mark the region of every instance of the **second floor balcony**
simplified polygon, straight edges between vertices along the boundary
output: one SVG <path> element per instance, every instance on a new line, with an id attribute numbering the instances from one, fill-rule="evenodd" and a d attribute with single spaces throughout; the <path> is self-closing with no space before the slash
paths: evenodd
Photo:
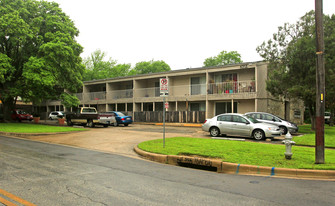
<path id="1" fill-rule="evenodd" d="M 256 91 L 256 85 L 254 80 L 247 81 L 236 81 L 224 82 L 208 84 L 194 84 L 190 85 L 170 86 L 169 89 L 169 98 L 195 97 L 202 98 L 206 98 L 206 95 L 211 96 L 215 96 L 224 97 L 224 95 L 229 95 L 246 93 L 250 93 L 254 94 Z M 160 98 L 160 87 L 151 87 L 149 88 L 144 88 L 121 90 L 115 90 L 107 92 L 101 92 L 79 93 L 75 94 L 80 101 L 95 101 L 102 100 L 113 101 L 127 99 L 127 100 L 132 99 Z"/>

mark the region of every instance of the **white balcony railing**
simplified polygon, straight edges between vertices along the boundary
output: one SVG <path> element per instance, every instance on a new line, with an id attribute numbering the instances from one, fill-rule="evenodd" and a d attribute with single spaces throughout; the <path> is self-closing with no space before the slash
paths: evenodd
<path id="1" fill-rule="evenodd" d="M 255 82 L 255 81 L 250 80 L 252 81 L 238 81 L 226 82 L 209 84 L 208 87 L 208 93 L 209 95 L 214 94 L 212 95 L 219 94 L 223 94 L 242 93 L 251 93 L 256 91 Z"/>
<path id="2" fill-rule="evenodd" d="M 119 90 L 111 91 L 107 93 L 107 99 L 110 100 L 115 100 L 122 99 L 133 98 L 133 89 L 130 89 L 126 90 Z"/>
<path id="3" fill-rule="evenodd" d="M 255 81 L 252 80 L 248 81 L 236 81 L 216 83 L 206 85 L 206 84 L 183 85 L 179 86 L 169 86 L 169 96 L 172 97 L 195 96 L 196 95 L 219 95 L 245 93 L 254 93 L 256 90 Z M 83 101 L 98 100 L 112 100 L 138 98 L 147 98 L 160 97 L 160 87 L 151 87 L 149 88 L 143 88 L 123 90 L 117 90 L 106 92 L 79 93 L 75 94 L 79 100 Z"/>

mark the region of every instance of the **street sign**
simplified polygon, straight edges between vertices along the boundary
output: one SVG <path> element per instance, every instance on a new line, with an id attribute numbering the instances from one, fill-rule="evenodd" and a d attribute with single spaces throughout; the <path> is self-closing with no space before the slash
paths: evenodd
<path id="1" fill-rule="evenodd" d="M 168 78 L 160 78 L 160 96 L 168 96 L 169 91 L 168 84 Z"/>
<path id="2" fill-rule="evenodd" d="M 169 102 L 165 102 L 165 109 L 168 109 L 169 107 Z"/>

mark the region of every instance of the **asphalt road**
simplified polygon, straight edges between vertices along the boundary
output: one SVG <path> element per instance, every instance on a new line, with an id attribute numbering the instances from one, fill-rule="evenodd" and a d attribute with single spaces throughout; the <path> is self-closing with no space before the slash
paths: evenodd
<path id="1" fill-rule="evenodd" d="M 161 164 L 119 155 L 65 146 L 4 137 L 0 137 L 0 189 L 37 205 L 55 206 L 60 205 L 198 205 L 334 205 L 335 199 L 335 182 L 326 181 L 283 179 L 278 178 L 229 175 L 193 169 Z M 0 197 L 10 200 L 3 192 Z"/>

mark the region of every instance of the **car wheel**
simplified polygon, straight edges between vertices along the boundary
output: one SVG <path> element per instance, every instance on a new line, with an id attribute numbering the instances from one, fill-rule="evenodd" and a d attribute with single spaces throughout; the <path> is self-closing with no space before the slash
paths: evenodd
<path id="1" fill-rule="evenodd" d="M 106 124 L 102 126 L 105 127 L 105 128 L 109 126 Z"/>
<path id="2" fill-rule="evenodd" d="M 216 127 L 212 127 L 210 130 L 210 134 L 212 137 L 216 137 L 220 135 L 220 130 Z"/>
<path id="3" fill-rule="evenodd" d="M 66 122 L 67 120 L 67 125 L 70 126 L 74 125 L 73 124 L 71 120 L 72 119 L 67 119 Z"/>
<path id="4" fill-rule="evenodd" d="M 124 126 L 128 126 L 128 124 L 124 124 Z"/>
<path id="5" fill-rule="evenodd" d="M 280 129 L 281 134 L 285 134 L 283 135 L 287 134 L 287 128 L 283 126 L 278 127 L 280 128 Z"/>
<path id="6" fill-rule="evenodd" d="M 93 120 L 89 120 L 87 124 L 89 126 L 87 127 L 94 128 L 95 124 L 94 126 Z"/>
<path id="7" fill-rule="evenodd" d="M 252 136 L 254 139 L 259 141 L 260 140 L 265 139 L 265 135 L 263 131 L 258 129 L 256 130 L 254 130 L 252 134 Z"/>
<path id="8" fill-rule="evenodd" d="M 49 120 L 53 120 L 50 116 L 49 119 Z"/>
<path id="9" fill-rule="evenodd" d="M 19 118 L 16 119 L 18 120 L 16 121 L 21 122 L 21 119 Z"/>
<path id="10" fill-rule="evenodd" d="M 114 121 L 113 126 L 118 126 L 118 124 L 119 123 L 115 122 Z"/>

